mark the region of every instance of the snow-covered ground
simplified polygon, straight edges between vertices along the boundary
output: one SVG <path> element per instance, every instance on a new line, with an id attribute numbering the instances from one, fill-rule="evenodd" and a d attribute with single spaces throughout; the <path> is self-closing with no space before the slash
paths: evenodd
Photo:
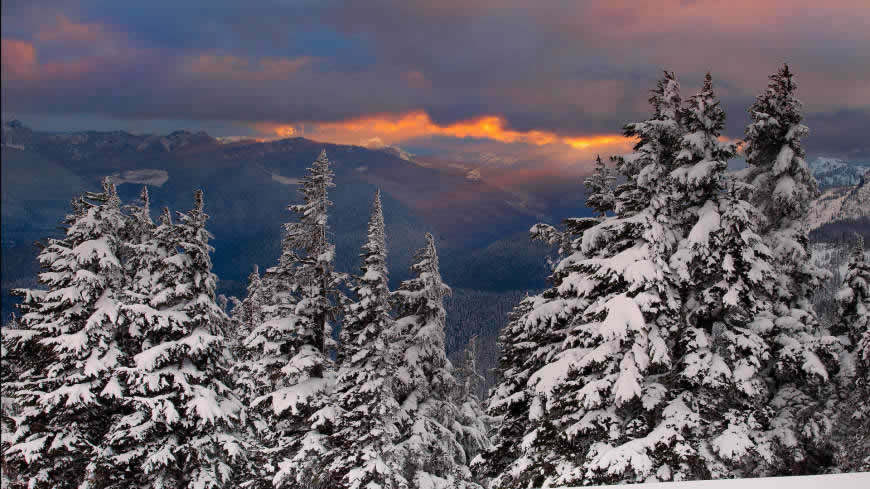
<path id="1" fill-rule="evenodd" d="M 870 471 L 860 473 L 854 473 L 818 476 L 784 477 L 745 479 L 737 479 L 706 481 L 655 483 L 632 485 L 631 488 L 646 489 L 776 489 L 780 488 L 795 489 L 865 489 L 870 487 Z M 628 486 L 599 486 L 597 487 L 627 487 Z"/>

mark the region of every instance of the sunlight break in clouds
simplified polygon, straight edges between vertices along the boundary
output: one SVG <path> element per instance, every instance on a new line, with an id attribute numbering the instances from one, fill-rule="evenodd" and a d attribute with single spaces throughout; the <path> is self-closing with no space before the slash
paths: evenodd
<path id="1" fill-rule="evenodd" d="M 436 136 L 459 138 L 483 139 L 504 143 L 519 143 L 534 146 L 542 146 L 562 144 L 575 149 L 591 149 L 608 146 L 629 146 L 631 141 L 619 134 L 610 134 L 581 137 L 565 137 L 552 132 L 539 130 L 519 131 L 508 128 L 504 117 L 488 115 L 469 120 L 443 125 L 433 122 L 428 114 L 421 110 L 399 115 L 370 116 L 346 121 L 315 123 L 310 130 L 307 123 L 305 137 L 341 144 L 353 144 L 357 145 L 376 140 L 381 145 L 389 145 Z M 289 137 L 300 134 L 297 125 L 286 125 L 271 123 L 259 123 L 252 126 L 264 134 L 273 134 L 279 137 Z"/>

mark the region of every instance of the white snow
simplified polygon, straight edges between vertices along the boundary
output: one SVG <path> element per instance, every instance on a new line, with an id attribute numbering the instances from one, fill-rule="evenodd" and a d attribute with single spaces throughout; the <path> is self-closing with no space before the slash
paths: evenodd
<path id="1" fill-rule="evenodd" d="M 641 489 L 781 489 L 811 489 L 826 488 L 849 489 L 864 489 L 870 486 L 870 472 L 829 475 L 788 477 L 779 477 L 744 479 L 726 479 L 706 481 L 672 482 L 662 482 L 637 484 L 630 487 Z M 625 488 L 625 485 L 609 485 L 597 487 L 606 488 Z M 578 487 L 567 487 L 563 489 L 582 489 Z"/>
<path id="2" fill-rule="evenodd" d="M 642 331 L 645 325 L 645 321 L 641 311 L 635 302 L 624 294 L 620 294 L 611 298 L 604 306 L 608 312 L 607 316 L 600 329 L 601 336 L 606 340 L 619 339 L 624 339 L 629 330 L 638 331 Z"/>
<path id="3" fill-rule="evenodd" d="M 136 170 L 130 170 L 111 175 L 111 180 L 115 185 L 119 185 L 127 183 L 142 184 L 150 185 L 158 187 L 162 187 L 169 179 L 169 175 L 167 171 L 162 169 L 138 169 Z"/>

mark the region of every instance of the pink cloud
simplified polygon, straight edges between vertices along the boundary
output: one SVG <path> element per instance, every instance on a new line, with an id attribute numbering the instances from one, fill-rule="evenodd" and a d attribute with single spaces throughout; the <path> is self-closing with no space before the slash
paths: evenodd
<path id="1" fill-rule="evenodd" d="M 27 78 L 33 75 L 36 65 L 36 49 L 32 43 L 25 41 L 10 39 L 2 39 L 2 67 L 4 78 L 8 76 L 15 78 Z"/>

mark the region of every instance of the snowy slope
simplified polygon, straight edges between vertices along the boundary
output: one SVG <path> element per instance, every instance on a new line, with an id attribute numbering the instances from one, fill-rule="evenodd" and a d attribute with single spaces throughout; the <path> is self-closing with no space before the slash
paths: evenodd
<path id="1" fill-rule="evenodd" d="M 845 219 L 853 219 L 870 215 L 870 170 L 866 170 L 854 187 L 840 187 L 832 188 L 824 192 L 810 207 L 806 222 L 808 229 L 813 230 L 827 223 Z"/>

